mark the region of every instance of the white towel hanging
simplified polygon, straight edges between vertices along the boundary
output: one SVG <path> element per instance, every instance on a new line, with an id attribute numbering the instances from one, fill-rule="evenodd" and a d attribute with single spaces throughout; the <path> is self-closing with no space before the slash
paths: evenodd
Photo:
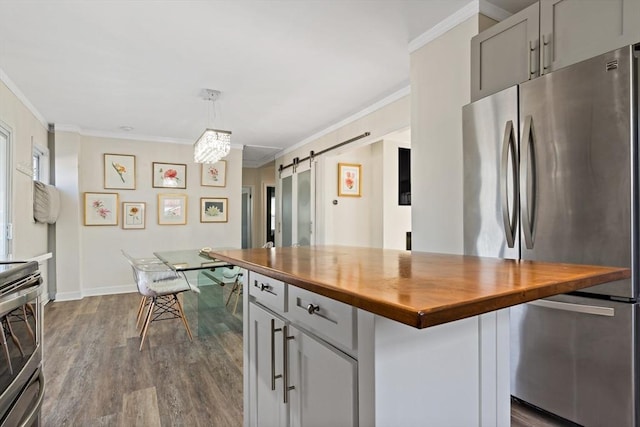
<path id="1" fill-rule="evenodd" d="M 33 211 L 34 219 L 39 222 L 44 223 L 54 224 L 59 216 L 60 206 L 60 199 L 58 190 L 54 186 L 48 185 L 38 181 L 34 181 L 34 190 L 33 197 L 34 207 Z"/>

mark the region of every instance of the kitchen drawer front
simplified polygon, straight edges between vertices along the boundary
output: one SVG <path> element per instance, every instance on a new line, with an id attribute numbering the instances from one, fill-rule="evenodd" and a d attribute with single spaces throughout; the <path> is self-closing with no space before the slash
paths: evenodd
<path id="1" fill-rule="evenodd" d="M 289 286 L 288 293 L 288 302 L 289 312 L 288 317 L 296 323 L 303 325 L 308 329 L 339 348 L 353 351 L 357 350 L 355 329 L 356 317 L 356 310 L 351 306 L 294 286 Z"/>
<path id="2" fill-rule="evenodd" d="M 280 312 L 287 312 L 286 302 L 287 304 L 287 285 L 283 282 L 255 272 L 250 272 L 249 283 L 249 294 L 254 297 L 256 301 L 265 306 Z"/>

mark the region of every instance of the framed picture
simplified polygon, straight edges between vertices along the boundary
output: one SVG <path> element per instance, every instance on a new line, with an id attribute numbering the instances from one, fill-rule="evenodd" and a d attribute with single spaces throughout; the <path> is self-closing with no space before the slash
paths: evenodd
<path id="1" fill-rule="evenodd" d="M 112 154 L 106 153 L 103 155 L 104 159 L 104 189 L 130 189 L 132 190 L 136 188 L 135 177 L 136 173 L 135 166 L 136 164 L 134 155 Z"/>
<path id="2" fill-rule="evenodd" d="M 186 189 L 186 171 L 187 167 L 186 164 L 177 164 L 153 162 L 152 165 L 152 186 L 155 188 L 173 188 Z"/>
<path id="3" fill-rule="evenodd" d="M 187 194 L 158 194 L 158 225 L 185 225 L 187 222 Z"/>
<path id="4" fill-rule="evenodd" d="M 119 197 L 118 193 L 102 193 L 84 192 L 84 225 L 89 226 L 99 225 L 108 226 L 118 225 L 118 197 Z"/>
<path id="5" fill-rule="evenodd" d="M 338 163 L 338 196 L 357 197 L 361 197 L 361 165 L 359 164 Z"/>
<path id="6" fill-rule="evenodd" d="M 207 164 L 203 163 L 201 166 L 201 186 L 226 187 L 226 160 L 222 160 L 212 164 Z"/>
<path id="7" fill-rule="evenodd" d="M 201 198 L 200 220 L 202 223 L 217 222 L 228 222 L 228 209 L 227 211 L 228 202 L 228 198 Z"/>
<path id="8" fill-rule="evenodd" d="M 122 223 L 122 229 L 144 229 L 146 225 L 146 203 L 142 202 L 123 202 L 122 205 L 123 218 Z"/>

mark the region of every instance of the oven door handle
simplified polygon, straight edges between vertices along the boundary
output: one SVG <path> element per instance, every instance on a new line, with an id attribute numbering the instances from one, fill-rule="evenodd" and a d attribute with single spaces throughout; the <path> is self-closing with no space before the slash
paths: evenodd
<path id="1" fill-rule="evenodd" d="M 41 291 L 41 285 L 39 282 L 36 286 L 22 290 L 14 294 L 10 294 L 6 296 L 0 300 L 0 314 L 4 314 L 10 312 L 15 309 L 20 307 L 29 302 L 37 298 Z"/>
<path id="2" fill-rule="evenodd" d="M 44 375 L 42 367 L 41 367 L 39 372 L 38 379 L 40 383 L 40 387 L 38 396 L 36 404 L 24 421 L 19 427 L 25 427 L 32 426 L 34 421 L 38 416 L 40 412 L 42 405 L 44 397 L 45 391 L 45 382 Z"/>

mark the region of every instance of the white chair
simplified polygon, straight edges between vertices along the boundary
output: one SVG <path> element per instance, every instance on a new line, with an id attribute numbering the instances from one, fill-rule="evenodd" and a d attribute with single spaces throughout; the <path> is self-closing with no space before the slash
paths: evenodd
<path id="1" fill-rule="evenodd" d="M 181 318 L 190 340 L 192 340 L 192 334 L 181 303 L 177 295 L 191 288 L 186 279 L 164 264 L 153 261 L 143 262 L 139 259 L 133 258 L 123 251 L 121 251 L 132 267 L 135 281 L 139 292 L 143 298 L 138 310 L 138 320 L 144 311 L 145 301 L 148 303 L 141 332 L 141 338 L 140 351 L 141 351 L 151 322 L 161 320 L 176 318 Z"/>

